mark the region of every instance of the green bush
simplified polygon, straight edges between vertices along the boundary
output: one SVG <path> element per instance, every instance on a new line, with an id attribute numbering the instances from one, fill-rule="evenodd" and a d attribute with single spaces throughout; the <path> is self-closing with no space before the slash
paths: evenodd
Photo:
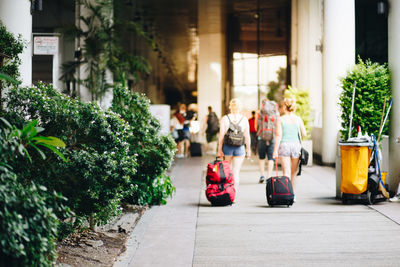
<path id="1" fill-rule="evenodd" d="M 133 194 L 124 198 L 129 202 L 135 204 L 165 204 L 167 196 L 171 196 L 175 189 L 172 184 L 170 178 L 165 173 L 167 169 L 171 166 L 176 146 L 174 141 L 170 135 L 164 136 L 160 133 L 160 123 L 150 112 L 150 102 L 148 98 L 142 94 L 130 92 L 127 88 L 117 85 L 114 89 L 114 96 L 111 109 L 118 114 L 130 124 L 132 133 L 129 142 L 134 148 L 133 149 L 138 155 L 138 162 L 140 162 L 137 172 L 131 180 L 132 186 L 135 190 Z"/>
<path id="2" fill-rule="evenodd" d="M 64 199 L 61 196 L 55 193 L 51 196 L 43 186 L 38 186 L 34 183 L 24 186 L 18 182 L 16 175 L 10 171 L 0 173 L 0 266 L 54 266 L 54 262 L 56 258 L 56 244 L 58 220 L 51 207 L 58 205 L 57 203 Z"/>
<path id="3" fill-rule="evenodd" d="M 18 80 L 20 74 L 18 69 L 21 62 L 18 56 L 23 51 L 25 44 L 23 40 L 21 34 L 16 37 L 6 29 L 6 27 L 0 22 L 0 52 L 8 56 L 4 59 L 4 63 L 2 66 L 0 63 L 0 73 L 4 73 L 8 75 L 17 80 Z M 6 80 L 4 82 L 8 85 L 12 83 Z"/>
<path id="4" fill-rule="evenodd" d="M 357 126 L 361 126 L 362 133 L 374 134 L 377 138 L 378 136 L 385 96 L 387 102 L 386 107 L 386 111 L 391 98 L 390 73 L 386 64 L 382 65 L 378 63 L 373 63 L 369 60 L 363 62 L 360 58 L 359 61 L 352 69 L 348 71 L 346 76 L 341 79 L 341 86 L 343 90 L 339 99 L 339 104 L 341 108 L 342 129 L 340 131 L 342 139 L 347 139 L 350 123 L 350 118 L 352 102 L 353 87 L 353 83 L 356 82 L 356 86 L 351 137 L 357 136 Z M 388 120 L 381 134 L 388 134 L 389 121 Z"/>
<path id="5" fill-rule="evenodd" d="M 27 169 L 36 167 L 32 159 L 32 149 L 45 160 L 44 152 L 40 147 L 46 147 L 56 152 L 54 145 L 63 146 L 62 142 L 58 138 L 40 136 L 36 135 L 44 129 L 36 127 L 36 121 L 29 122 L 21 130 L 11 125 L 4 119 L 0 117 L 0 266 L 53 266 L 56 255 L 55 243 L 58 233 L 59 221 L 71 216 L 69 209 L 63 206 L 64 197 L 54 192 L 50 192 L 44 187 L 17 176 L 13 171 L 13 166 L 25 158 L 30 159 L 24 164 Z"/>
<path id="6" fill-rule="evenodd" d="M 38 84 L 38 87 L 26 88 L 15 88 L 9 91 L 7 98 L 7 118 L 17 125 L 21 125 L 27 120 L 37 119 L 41 127 L 45 128 L 44 134 L 60 137 L 66 144 L 66 148 L 61 150 L 68 160 L 68 164 L 52 154 L 47 155 L 46 162 L 40 161 L 35 168 L 25 168 L 23 164 L 15 164 L 14 171 L 19 175 L 43 185 L 50 189 L 60 193 L 68 199 L 66 203 L 77 216 L 77 224 L 84 219 L 100 219 L 96 221 L 90 220 L 95 223 L 103 223 L 111 218 L 114 214 L 119 213 L 116 209 L 121 198 L 132 194 L 136 189 L 131 184 L 130 179 L 136 173 L 137 161 L 135 152 L 129 142 L 132 138 L 131 127 L 116 114 L 109 111 L 103 112 L 97 104 L 80 102 L 58 92 L 50 85 Z"/>

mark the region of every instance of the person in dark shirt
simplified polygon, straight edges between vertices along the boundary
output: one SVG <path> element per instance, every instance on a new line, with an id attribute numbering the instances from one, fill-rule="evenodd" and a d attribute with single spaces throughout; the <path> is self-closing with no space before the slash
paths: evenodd
<path id="1" fill-rule="evenodd" d="M 253 154 L 256 155 L 257 151 L 257 131 L 255 127 L 256 118 L 255 117 L 256 112 L 254 111 L 251 112 L 252 115 L 250 119 L 249 117 L 249 122 L 251 142 L 251 149 Z"/>

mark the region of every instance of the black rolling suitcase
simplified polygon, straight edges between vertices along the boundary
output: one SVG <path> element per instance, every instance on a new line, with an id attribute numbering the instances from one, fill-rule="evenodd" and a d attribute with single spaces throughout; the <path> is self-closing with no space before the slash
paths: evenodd
<path id="1" fill-rule="evenodd" d="M 190 151 L 191 157 L 200 156 L 202 156 L 201 145 L 200 143 L 195 142 L 191 142 L 190 147 Z"/>
<path id="2" fill-rule="evenodd" d="M 266 188 L 266 196 L 269 206 L 282 205 L 286 205 L 288 206 L 293 205 L 294 199 L 293 188 L 289 177 L 285 176 L 278 176 L 278 173 L 277 176 L 270 177 L 267 181 Z M 276 164 L 276 171 L 277 169 L 277 162 Z"/>

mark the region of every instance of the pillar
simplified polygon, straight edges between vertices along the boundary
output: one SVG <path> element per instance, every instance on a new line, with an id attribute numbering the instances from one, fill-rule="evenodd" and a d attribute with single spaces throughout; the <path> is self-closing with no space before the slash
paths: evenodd
<path id="1" fill-rule="evenodd" d="M 389 0 L 388 34 L 388 62 L 391 73 L 392 85 L 392 94 L 393 104 L 391 110 L 390 123 L 389 146 L 389 191 L 396 191 L 400 180 L 400 166 L 399 162 L 400 154 L 400 144 L 396 143 L 396 137 L 400 135 L 400 92 L 400 52 L 399 48 L 400 44 L 400 37 L 398 33 L 398 30 L 400 26 L 400 1 L 396 0 Z"/>
<path id="2" fill-rule="evenodd" d="M 5 26 L 6 26 L 7 30 L 17 36 L 17 35 L 21 34 L 23 39 L 27 42 L 27 46 L 19 56 L 21 60 L 21 64 L 19 70 L 21 75 L 22 85 L 26 86 L 30 86 L 32 83 L 32 22 L 32 16 L 30 12 L 31 5 L 30 1 L 24 0 L 2 0 L 0 3 L 0 19 Z"/>
<path id="3" fill-rule="evenodd" d="M 340 109 L 338 105 L 338 101 L 341 90 L 339 78 L 345 76 L 347 71 L 355 64 L 355 5 L 354 0 L 324 0 L 324 21 L 323 51 L 323 93 L 322 140 L 322 161 L 326 164 L 332 164 L 335 162 L 337 142 L 337 137 L 340 127 Z"/>
<path id="4" fill-rule="evenodd" d="M 226 69 L 226 37 L 225 32 L 223 6 L 224 0 L 200 0 L 198 3 L 198 23 L 199 45 L 198 68 L 198 98 L 199 118 L 201 122 L 207 114 L 207 107 L 210 105 L 220 118 L 222 106 L 224 85 Z"/>

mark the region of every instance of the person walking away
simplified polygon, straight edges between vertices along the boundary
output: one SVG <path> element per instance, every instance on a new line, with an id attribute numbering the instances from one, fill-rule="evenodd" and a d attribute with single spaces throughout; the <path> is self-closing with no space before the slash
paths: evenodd
<path id="1" fill-rule="evenodd" d="M 391 202 L 400 202 L 400 184 L 398 184 L 397 192 L 393 197 L 388 200 Z M 397 143 L 400 143 L 400 136 L 398 136 L 396 140 Z"/>
<path id="2" fill-rule="evenodd" d="M 296 181 L 301 150 L 300 134 L 304 138 L 306 134 L 304 123 L 301 118 L 295 115 L 294 113 L 296 105 L 296 100 L 293 98 L 284 98 L 283 105 L 284 114 L 279 118 L 277 124 L 275 142 L 273 154 L 273 158 L 275 159 L 279 156 L 284 176 L 290 177 L 292 184 L 294 193 L 295 193 Z"/>
<path id="3" fill-rule="evenodd" d="M 176 112 L 175 112 L 171 120 L 171 131 L 177 145 L 177 152 L 176 157 L 179 158 L 184 158 L 184 133 L 183 129 L 184 129 L 185 116 L 183 106 Z"/>
<path id="4" fill-rule="evenodd" d="M 239 99 L 235 99 L 230 100 L 229 107 L 230 113 L 222 117 L 220 124 L 220 129 L 218 141 L 218 156 L 222 158 L 223 157 L 230 162 L 235 180 L 235 188 L 237 192 L 240 180 L 239 174 L 244 158 L 249 158 L 251 153 L 250 142 L 249 124 L 247 118 L 242 115 L 241 112 L 242 105 Z"/>
<path id="5" fill-rule="evenodd" d="M 217 135 L 220 129 L 219 122 L 219 120 L 215 112 L 213 111 L 211 106 L 208 106 L 208 114 L 205 119 L 203 129 L 205 129 L 206 139 L 206 144 L 205 151 L 206 149 L 206 154 L 211 154 L 216 155 L 216 151 L 217 147 L 216 145 L 218 140 Z M 209 151 L 210 146 L 211 147 L 211 151 Z"/>
<path id="6" fill-rule="evenodd" d="M 257 145 L 257 138 L 256 121 L 256 113 L 257 112 L 253 111 L 251 113 L 252 115 L 250 119 L 249 117 L 249 122 L 251 142 L 251 150 L 254 155 L 256 155 Z"/>
<path id="7" fill-rule="evenodd" d="M 264 99 L 261 104 L 260 112 L 257 117 L 256 123 L 257 135 L 257 146 L 259 158 L 259 170 L 260 174 L 259 183 L 263 183 L 265 179 L 271 177 L 274 165 L 273 151 L 274 149 L 275 139 L 277 124 L 278 119 L 280 115 L 278 106 L 276 102 Z M 267 176 L 264 175 L 265 165 L 266 157 L 267 159 Z"/>
<path id="8" fill-rule="evenodd" d="M 190 140 L 191 135 L 190 132 L 190 122 L 193 118 L 194 116 L 194 112 L 188 111 L 187 112 L 187 108 L 185 104 L 181 104 L 180 107 L 180 112 L 185 119 L 184 123 L 183 124 L 183 138 L 182 136 L 183 142 L 182 140 L 183 144 L 184 157 L 188 157 L 189 156 Z"/>

